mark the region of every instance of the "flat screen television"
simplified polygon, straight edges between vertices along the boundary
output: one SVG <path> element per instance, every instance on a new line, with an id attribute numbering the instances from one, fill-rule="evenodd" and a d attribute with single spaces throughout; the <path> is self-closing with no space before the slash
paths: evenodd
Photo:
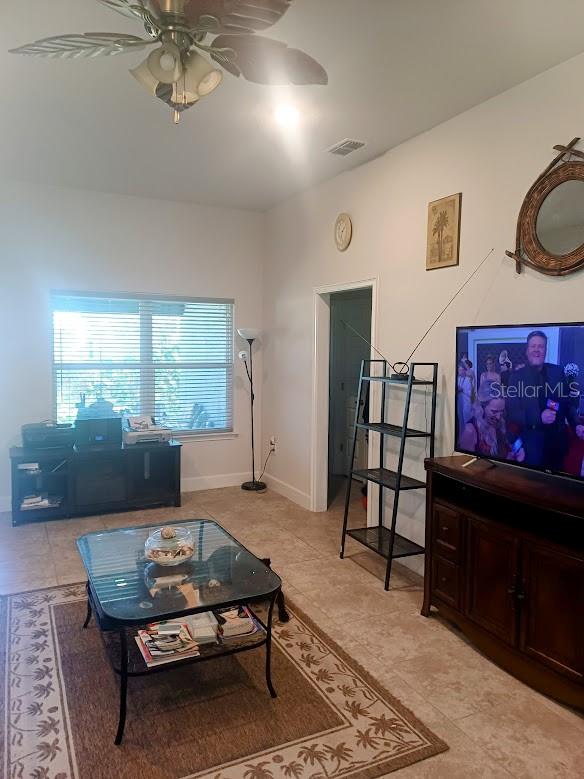
<path id="1" fill-rule="evenodd" d="M 584 323 L 457 327 L 456 336 L 456 358 L 455 447 L 459 452 L 547 472 L 584 480 L 584 391 Z"/>

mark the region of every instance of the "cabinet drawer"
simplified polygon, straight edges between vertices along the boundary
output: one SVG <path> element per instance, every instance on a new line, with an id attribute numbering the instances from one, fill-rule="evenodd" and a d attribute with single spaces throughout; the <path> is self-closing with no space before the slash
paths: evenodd
<path id="1" fill-rule="evenodd" d="M 432 589 L 434 594 L 448 604 L 455 608 L 459 608 L 460 598 L 459 573 L 459 567 L 450 561 L 435 555 L 432 561 Z"/>
<path id="2" fill-rule="evenodd" d="M 461 521 L 459 513 L 453 509 L 435 502 L 433 512 L 433 522 L 434 530 L 433 534 L 434 544 L 434 553 L 455 562 L 459 561 L 461 545 Z"/>

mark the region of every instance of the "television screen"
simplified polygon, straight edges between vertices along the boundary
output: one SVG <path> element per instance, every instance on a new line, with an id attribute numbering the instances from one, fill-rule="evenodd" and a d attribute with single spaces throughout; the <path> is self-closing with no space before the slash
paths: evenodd
<path id="1" fill-rule="evenodd" d="M 456 449 L 462 452 L 537 469 L 584 479 L 584 396 L 580 389 L 584 371 L 584 324 L 568 324 L 505 326 L 477 326 L 457 328 L 456 359 Z"/>

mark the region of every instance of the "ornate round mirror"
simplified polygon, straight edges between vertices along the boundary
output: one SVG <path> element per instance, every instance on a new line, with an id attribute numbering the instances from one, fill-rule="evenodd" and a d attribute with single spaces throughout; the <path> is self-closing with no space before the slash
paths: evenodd
<path id="1" fill-rule="evenodd" d="M 553 148 L 561 152 L 536 181 L 527 193 L 518 218 L 516 251 L 506 253 L 516 261 L 518 273 L 525 264 L 547 275 L 565 275 L 584 267 L 584 162 L 563 161 L 573 155 L 584 159 L 584 154 L 573 148 L 579 139 L 575 139 L 567 146 L 557 146 Z"/>

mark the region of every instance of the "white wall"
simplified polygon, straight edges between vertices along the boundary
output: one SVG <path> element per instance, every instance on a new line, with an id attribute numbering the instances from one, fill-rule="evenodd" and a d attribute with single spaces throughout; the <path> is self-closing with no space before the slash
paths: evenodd
<path id="1" fill-rule="evenodd" d="M 7 508 L 10 493 L 8 447 L 20 443 L 20 425 L 52 417 L 49 293 L 51 289 L 147 293 L 235 298 L 235 326 L 261 327 L 261 269 L 263 245 L 263 216 L 257 213 L 90 192 L 32 186 L 0 180 L 0 454 L 0 510 Z M 183 490 L 240 483 L 249 473 L 249 394 L 241 363 L 236 360 L 234 423 L 238 437 L 185 443 L 183 449 Z M 236 335 L 235 354 L 244 346 Z M 261 350 L 257 356 L 258 376 L 261 372 Z M 261 387 L 257 397 L 261 404 Z"/>
<path id="2" fill-rule="evenodd" d="M 564 278 L 552 278 L 530 271 L 516 276 L 514 263 L 504 256 L 505 249 L 514 249 L 516 220 L 525 192 L 554 156 L 553 145 L 584 135 L 584 101 L 577 98 L 584 78 L 584 54 L 495 98 L 402 145 L 378 159 L 288 201 L 268 213 L 267 224 L 264 314 L 265 330 L 263 428 L 266 436 L 276 434 L 279 448 L 270 465 L 272 477 L 286 483 L 301 502 L 308 502 L 310 483 L 310 446 L 314 332 L 313 287 L 375 277 L 379 278 L 378 348 L 392 360 L 403 360 L 444 305 L 493 246 L 493 255 L 423 344 L 416 358 L 440 362 L 441 375 L 438 420 L 438 454 L 450 454 L 453 448 L 454 342 L 456 324 L 584 320 L 584 272 Z M 429 272 L 425 271 L 427 202 L 462 191 L 461 266 Z M 423 540 L 423 492 L 403 494 L 400 528 L 414 539 Z M 354 222 L 352 247 L 342 255 L 335 250 L 332 227 L 339 211 L 349 211 Z M 424 445 L 411 443 L 408 470 L 411 476 L 423 476 Z M 418 422 L 424 424 L 423 406 L 418 406 Z"/>

